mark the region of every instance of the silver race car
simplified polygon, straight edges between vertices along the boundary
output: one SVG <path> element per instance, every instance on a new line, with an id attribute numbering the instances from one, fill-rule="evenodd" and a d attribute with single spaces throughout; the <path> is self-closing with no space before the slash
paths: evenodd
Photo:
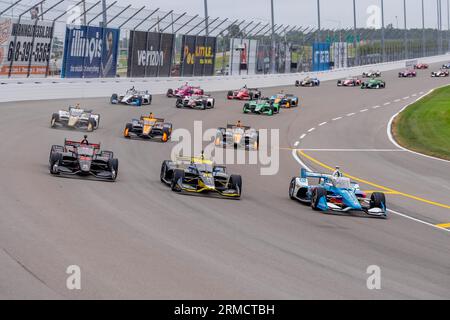
<path id="1" fill-rule="evenodd" d="M 242 148 L 248 150 L 258 150 L 259 146 L 259 131 L 255 129 L 248 126 L 242 126 L 239 121 L 237 125 L 228 124 L 226 128 L 218 128 L 215 141 L 215 146 L 221 146 L 225 148 L 229 147 L 239 149 L 237 148 Z"/>
<path id="2" fill-rule="evenodd" d="M 182 98 L 177 98 L 176 103 L 176 107 L 179 108 L 185 108 L 200 109 L 202 110 L 214 108 L 215 104 L 215 99 L 212 97 L 208 95 L 192 95 L 190 96 L 185 96 Z"/>
<path id="3" fill-rule="evenodd" d="M 112 94 L 111 98 L 110 100 L 111 104 L 122 104 L 134 106 L 150 105 L 152 101 L 152 96 L 148 91 L 148 90 L 143 91 L 139 91 L 132 87 L 131 89 L 127 90 L 125 94 L 115 94 L 117 93 Z"/>
<path id="4" fill-rule="evenodd" d="M 78 107 L 80 106 L 71 106 L 66 110 L 61 110 L 57 113 L 53 113 L 51 120 L 51 128 L 62 127 L 86 130 L 89 132 L 91 132 L 99 127 L 100 119 L 100 114 L 95 114 L 90 110 L 85 110 Z"/>

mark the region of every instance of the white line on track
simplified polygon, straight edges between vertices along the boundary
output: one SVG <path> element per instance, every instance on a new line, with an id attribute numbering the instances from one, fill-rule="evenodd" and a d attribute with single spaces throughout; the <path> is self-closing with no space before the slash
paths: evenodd
<path id="1" fill-rule="evenodd" d="M 300 149 L 303 151 L 325 152 L 406 152 L 405 150 L 399 149 Z"/>
<path id="2" fill-rule="evenodd" d="M 300 138 L 301 140 L 305 138 L 306 136 L 306 134 L 304 134 L 300 136 Z"/>
<path id="3" fill-rule="evenodd" d="M 308 133 L 310 133 L 316 129 L 314 127 L 310 129 L 309 128 Z"/>
<path id="4" fill-rule="evenodd" d="M 331 120 L 333 121 L 337 121 L 341 119 L 342 119 L 342 117 L 338 117 Z"/>
<path id="5" fill-rule="evenodd" d="M 321 123 L 317 126 L 322 126 L 326 124 L 327 124 L 327 122 L 323 122 Z"/>
<path id="6" fill-rule="evenodd" d="M 377 109 L 381 107 L 380 105 L 376 105 L 378 106 L 374 106 L 371 108 L 376 109 Z"/>
<path id="7" fill-rule="evenodd" d="M 422 91 L 418 94 L 423 95 L 425 93 Z"/>
<path id="8" fill-rule="evenodd" d="M 417 94 L 413 94 L 412 97 L 417 97 Z"/>
<path id="9" fill-rule="evenodd" d="M 406 96 L 408 97 L 404 97 L 403 100 L 406 100 L 410 98 L 410 96 Z"/>
<path id="10" fill-rule="evenodd" d="M 294 144 L 295 148 L 296 147 L 301 143 L 298 141 L 296 141 Z"/>
<path id="11" fill-rule="evenodd" d="M 364 109 L 359 111 L 362 112 L 360 113 L 366 112 L 370 109 Z"/>
<path id="12" fill-rule="evenodd" d="M 401 101 L 401 99 L 397 99 L 393 101 L 396 102 L 396 103 Z"/>
<path id="13" fill-rule="evenodd" d="M 399 216 L 428 226 L 443 231 L 450 232 L 450 229 L 446 229 L 433 224 L 407 215 L 396 211 L 395 210 L 387 209 L 387 211 L 391 213 Z M 312 171 L 299 157 L 297 153 L 297 150 L 292 150 L 292 154 L 294 158 L 300 165 L 301 166 L 310 172 L 312 172 Z"/>
<path id="14" fill-rule="evenodd" d="M 392 104 L 390 103 L 392 102 L 387 102 L 382 105 L 386 106 Z"/>
<path id="15" fill-rule="evenodd" d="M 356 114 L 354 113 L 350 113 L 345 116 L 350 117 Z"/>

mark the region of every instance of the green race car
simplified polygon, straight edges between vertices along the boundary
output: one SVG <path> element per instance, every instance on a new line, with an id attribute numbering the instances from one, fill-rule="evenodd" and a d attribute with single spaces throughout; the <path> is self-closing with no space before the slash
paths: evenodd
<path id="1" fill-rule="evenodd" d="M 386 82 L 380 79 L 370 79 L 370 80 L 363 82 L 361 86 L 361 89 L 382 89 L 386 88 Z"/>
<path id="2" fill-rule="evenodd" d="M 280 112 L 280 104 L 277 104 L 271 103 L 270 99 L 266 98 L 262 99 L 259 99 L 255 101 L 251 101 L 244 104 L 243 111 L 244 114 L 250 113 L 259 114 L 263 114 L 271 116 Z"/>

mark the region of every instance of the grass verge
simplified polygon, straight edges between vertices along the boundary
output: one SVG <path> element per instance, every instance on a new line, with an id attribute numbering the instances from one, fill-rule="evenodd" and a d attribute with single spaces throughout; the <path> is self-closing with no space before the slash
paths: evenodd
<path id="1" fill-rule="evenodd" d="M 396 141 L 405 148 L 428 155 L 448 160 L 450 160 L 450 85 L 436 90 L 408 107 L 397 116 L 394 121 L 392 127 L 392 132 Z"/>

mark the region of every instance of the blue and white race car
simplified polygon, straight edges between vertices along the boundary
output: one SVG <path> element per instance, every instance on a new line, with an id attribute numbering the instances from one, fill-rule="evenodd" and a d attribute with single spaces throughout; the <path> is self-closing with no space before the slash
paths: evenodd
<path id="1" fill-rule="evenodd" d="M 296 177 L 292 178 L 289 189 L 289 195 L 291 199 L 310 204 L 313 210 L 325 212 L 338 212 L 343 213 L 358 212 L 362 212 L 370 216 L 374 216 L 382 218 L 387 218 L 386 202 L 384 193 L 378 192 L 374 192 L 368 200 L 366 195 L 360 188 L 358 184 L 353 182 L 348 178 L 343 176 L 338 167 L 332 175 L 326 174 L 309 172 L 302 168 L 300 177 Z M 309 179 L 318 179 L 318 184 L 310 184 Z"/>
<path id="2" fill-rule="evenodd" d="M 313 87 L 320 86 L 320 80 L 317 78 L 313 78 L 309 76 L 302 80 L 298 80 L 295 82 L 295 86 L 298 87 Z"/>
<path id="3" fill-rule="evenodd" d="M 110 100 L 111 104 L 122 104 L 134 106 L 150 105 L 152 101 L 152 95 L 147 91 L 149 90 L 143 91 L 139 91 L 132 87 L 131 89 L 127 90 L 125 94 L 119 94 L 113 93 Z"/>

